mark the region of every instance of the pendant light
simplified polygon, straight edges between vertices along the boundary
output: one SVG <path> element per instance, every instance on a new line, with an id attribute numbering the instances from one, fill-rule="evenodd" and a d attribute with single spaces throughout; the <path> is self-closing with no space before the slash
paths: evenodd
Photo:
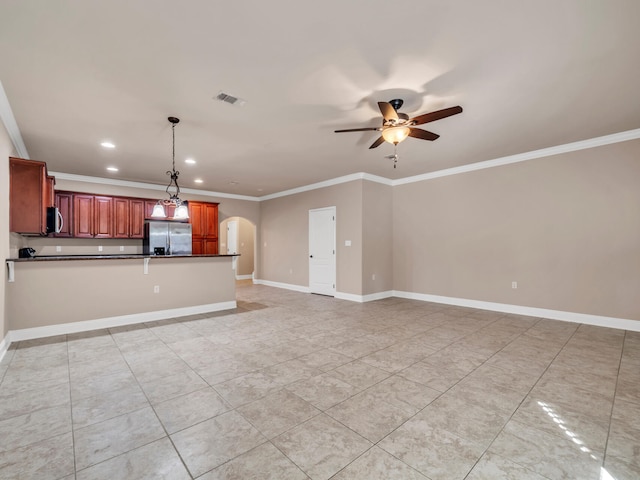
<path id="1" fill-rule="evenodd" d="M 153 209 L 151 217 L 156 218 L 167 218 L 165 207 L 174 206 L 175 208 L 173 219 L 188 219 L 189 217 L 187 202 L 183 202 L 179 197 L 180 189 L 178 183 L 179 172 L 175 168 L 175 126 L 180 120 L 175 117 L 168 117 L 168 121 L 172 124 L 172 137 L 173 141 L 172 158 L 172 170 L 165 173 L 170 176 L 170 181 L 166 189 L 169 199 L 159 200 Z"/>

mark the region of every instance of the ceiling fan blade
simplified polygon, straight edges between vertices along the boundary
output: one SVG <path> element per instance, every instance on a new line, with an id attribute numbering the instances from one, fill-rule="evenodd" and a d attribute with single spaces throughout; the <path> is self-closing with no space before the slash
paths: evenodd
<path id="1" fill-rule="evenodd" d="M 383 137 L 381 136 L 368 148 L 371 149 L 376 148 L 381 145 L 385 141 Z"/>
<path id="2" fill-rule="evenodd" d="M 378 127 L 369 127 L 367 128 L 362 128 L 348 129 L 336 130 L 333 132 L 338 133 L 350 132 L 367 131 L 379 131 L 382 129 Z"/>
<path id="3" fill-rule="evenodd" d="M 392 120 L 399 120 L 399 118 L 396 111 L 390 103 L 386 102 L 378 102 L 379 108 L 383 116 L 385 121 Z"/>
<path id="4" fill-rule="evenodd" d="M 411 122 L 415 125 L 420 125 L 426 123 L 432 122 L 438 120 L 460 113 L 464 110 L 460 106 L 456 106 L 436 111 L 420 115 L 409 120 Z"/>
<path id="5" fill-rule="evenodd" d="M 409 136 L 425 140 L 429 140 L 432 141 L 437 139 L 440 135 L 424 130 L 416 128 L 410 128 L 409 135 Z"/>

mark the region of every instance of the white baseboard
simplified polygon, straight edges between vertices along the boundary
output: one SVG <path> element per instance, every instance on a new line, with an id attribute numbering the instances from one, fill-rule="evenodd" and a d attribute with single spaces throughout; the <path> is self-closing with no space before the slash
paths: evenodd
<path id="1" fill-rule="evenodd" d="M 467 307 L 500 312 L 558 320 L 604 327 L 628 330 L 633 331 L 640 331 L 640 320 L 627 319 L 586 314 L 515 305 L 442 296 L 399 291 L 393 290 L 393 296 L 397 297 L 451 305 Z"/>
<path id="2" fill-rule="evenodd" d="M 2 361 L 5 355 L 8 350 L 11 343 L 11 332 L 9 331 L 4 338 L 0 342 L 0 362 Z"/>
<path id="3" fill-rule="evenodd" d="M 386 291 L 384 292 L 379 292 L 371 294 L 363 295 L 350 294 L 348 293 L 336 292 L 335 297 L 336 298 L 362 303 L 388 298 L 393 296 L 393 291 Z"/>
<path id="4" fill-rule="evenodd" d="M 303 293 L 310 293 L 310 290 L 308 286 L 303 286 L 272 281 L 259 279 L 254 279 L 252 283 L 257 284 L 264 285 L 279 288 L 296 291 Z"/>
<path id="5" fill-rule="evenodd" d="M 252 274 L 249 274 L 245 275 L 236 275 L 236 280 L 246 280 L 254 278 Z"/>
<path id="6" fill-rule="evenodd" d="M 10 331 L 4 342 L 9 337 L 11 342 L 47 337 L 64 334 L 68 334 L 147 322 L 210 312 L 232 309 L 237 307 L 236 300 L 224 302 L 156 311 L 97 319 L 63 324 L 14 330 Z"/>
<path id="7" fill-rule="evenodd" d="M 579 323 L 596 326 L 640 332 L 640 320 L 628 319 L 547 309 L 541 308 L 474 300 L 461 298 L 392 290 L 362 296 L 346 293 L 336 292 L 335 298 L 343 299 L 362 303 L 392 297 L 396 297 L 450 305 L 467 307 L 506 313 Z M 308 287 L 304 287 L 276 282 L 254 279 L 254 283 L 297 291 L 305 293 L 309 293 Z"/>

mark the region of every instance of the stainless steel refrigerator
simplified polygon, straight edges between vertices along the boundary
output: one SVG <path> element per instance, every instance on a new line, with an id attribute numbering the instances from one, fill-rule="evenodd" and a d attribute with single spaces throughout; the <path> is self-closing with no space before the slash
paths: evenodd
<path id="1" fill-rule="evenodd" d="M 192 225 L 188 223 L 164 221 L 147 221 L 145 224 L 145 230 L 143 242 L 143 250 L 144 254 L 155 255 L 184 255 L 192 253 Z"/>

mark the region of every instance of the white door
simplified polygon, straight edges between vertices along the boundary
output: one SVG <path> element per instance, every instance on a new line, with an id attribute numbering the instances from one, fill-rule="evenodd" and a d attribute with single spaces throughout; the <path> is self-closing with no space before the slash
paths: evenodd
<path id="1" fill-rule="evenodd" d="M 309 284 L 310 292 L 320 294 L 334 296 L 336 290 L 335 286 L 336 278 L 336 259 L 335 252 L 336 244 L 335 225 L 336 207 L 325 207 L 327 208 L 314 209 L 309 211 Z"/>
<path id="2" fill-rule="evenodd" d="M 237 219 L 232 221 L 228 221 L 227 226 L 227 254 L 238 254 L 238 223 Z M 232 261 L 232 269 L 236 270 L 237 257 L 234 257 Z"/>

